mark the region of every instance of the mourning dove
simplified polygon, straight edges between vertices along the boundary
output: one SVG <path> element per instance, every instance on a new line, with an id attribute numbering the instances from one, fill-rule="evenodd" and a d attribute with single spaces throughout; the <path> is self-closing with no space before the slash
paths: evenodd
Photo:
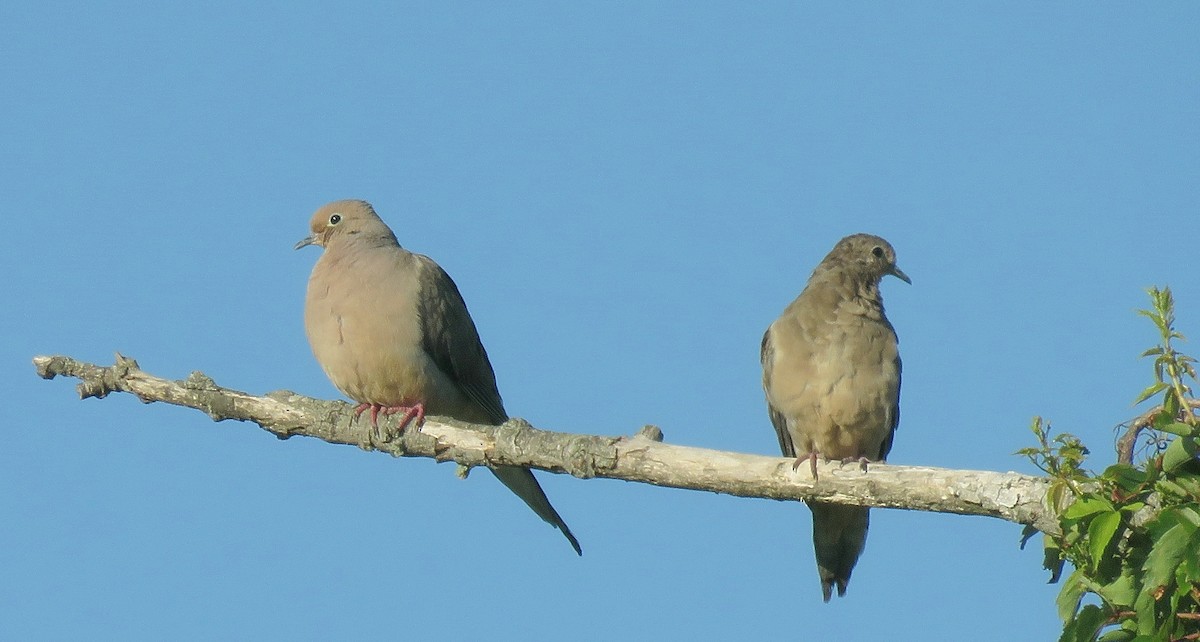
<path id="1" fill-rule="evenodd" d="M 317 209 L 310 222 L 311 235 L 296 244 L 295 249 L 314 244 L 324 248 L 308 282 L 305 312 L 306 333 L 314 355 L 333 384 L 345 395 L 359 403 L 355 416 L 369 409 L 376 430 L 378 414 L 404 413 L 399 430 L 411 423 L 419 425 L 426 412 L 475 423 L 498 425 L 508 420 L 489 360 L 464 301 L 451 277 L 431 258 L 405 250 L 368 202 L 342 199 Z M 580 544 L 551 504 L 530 469 L 500 465 L 490 470 L 540 517 L 560 530 L 578 554 L 582 554 Z"/>
<path id="2" fill-rule="evenodd" d="M 865 462 L 884 460 L 890 451 L 898 420 L 901 367 L 895 332 L 885 315 L 878 286 L 883 276 L 893 275 L 911 284 L 911 280 L 896 266 L 893 246 L 878 236 L 858 234 L 843 238 L 815 269 L 803 291 L 768 328 L 762 342 L 763 383 L 769 412 L 783 455 L 797 458 L 793 468 L 808 460 L 815 479 L 817 458 Z M 865 544 L 869 519 L 869 509 L 811 501 L 814 547 L 824 600 L 829 602 L 834 584 L 840 596 L 844 595 L 852 571 Z"/>

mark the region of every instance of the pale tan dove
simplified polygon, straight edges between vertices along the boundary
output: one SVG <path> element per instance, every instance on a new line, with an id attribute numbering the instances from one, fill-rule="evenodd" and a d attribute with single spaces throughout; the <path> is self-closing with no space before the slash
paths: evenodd
<path id="1" fill-rule="evenodd" d="M 890 451 L 899 416 L 901 369 L 896 333 L 884 313 L 879 287 L 881 278 L 888 274 L 912 282 L 896 265 L 893 246 L 878 236 L 858 234 L 843 238 L 815 269 L 803 291 L 766 330 L 760 350 L 768 409 L 783 455 L 797 458 L 793 468 L 808 460 L 815 479 L 817 458 L 865 462 L 884 460 Z M 865 544 L 869 519 L 868 508 L 809 502 L 813 515 L 813 540 L 824 601 L 829 602 L 835 584 L 841 597 Z"/>
<path id="2" fill-rule="evenodd" d="M 419 426 L 426 412 L 476 423 L 498 425 L 508 420 L 489 360 L 464 301 L 451 277 L 431 258 L 402 249 L 391 229 L 381 220 L 367 201 L 342 199 L 319 208 L 310 220 L 311 235 L 294 246 L 318 245 L 324 248 L 308 282 L 305 312 L 306 331 L 313 353 L 336 388 L 360 404 L 357 413 L 370 409 L 372 425 L 377 427 L 377 415 L 404 412 L 400 430 L 413 421 Z M 530 469 L 498 466 L 490 470 L 540 517 L 561 531 L 580 555 L 581 545 L 550 503 Z"/>

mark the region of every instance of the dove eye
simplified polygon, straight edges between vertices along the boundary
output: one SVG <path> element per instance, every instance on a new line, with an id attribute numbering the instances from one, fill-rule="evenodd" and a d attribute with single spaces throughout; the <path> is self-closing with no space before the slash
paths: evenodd
<path id="1" fill-rule="evenodd" d="M 871 251 L 875 257 L 879 258 L 883 257 L 884 253 L 883 249 L 879 246 L 875 246 Z"/>
<path id="2" fill-rule="evenodd" d="M 329 225 L 337 225 L 342 219 L 342 215 L 334 213 L 330 216 L 329 221 Z"/>

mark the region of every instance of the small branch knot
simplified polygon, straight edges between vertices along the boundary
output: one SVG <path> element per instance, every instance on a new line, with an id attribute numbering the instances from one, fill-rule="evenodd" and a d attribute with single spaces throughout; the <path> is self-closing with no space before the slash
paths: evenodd
<path id="1" fill-rule="evenodd" d="M 198 390 L 213 391 L 218 390 L 218 387 L 212 378 L 199 371 L 193 371 L 183 383 L 184 387 L 191 390 Z"/>
<path id="2" fill-rule="evenodd" d="M 81 381 L 77 386 L 77 391 L 81 399 L 93 398 L 103 398 L 113 391 L 119 390 L 121 381 L 133 373 L 139 371 L 138 363 L 134 360 L 116 352 L 114 365 L 108 368 L 99 368 L 93 371 L 85 373 L 70 373 L 80 375 Z"/>
<path id="3" fill-rule="evenodd" d="M 38 356 L 33 359 L 36 371 L 39 377 L 48 380 L 55 378 L 58 374 L 62 373 L 67 358 L 61 356 L 49 357 Z"/>
<path id="4" fill-rule="evenodd" d="M 635 435 L 635 437 L 642 437 L 657 442 L 662 442 L 664 438 L 663 431 L 658 426 L 647 424 L 642 427 Z"/>
<path id="5" fill-rule="evenodd" d="M 619 439 L 579 435 L 581 436 L 573 437 L 561 449 L 564 469 L 574 477 L 585 479 L 601 476 L 617 467 L 618 457 L 615 445 Z"/>

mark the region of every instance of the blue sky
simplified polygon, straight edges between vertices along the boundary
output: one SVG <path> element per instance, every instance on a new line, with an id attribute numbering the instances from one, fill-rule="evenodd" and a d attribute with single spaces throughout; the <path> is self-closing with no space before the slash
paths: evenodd
<path id="1" fill-rule="evenodd" d="M 1129 404 L 1151 372 L 1136 356 L 1155 339 L 1151 325 L 1135 316 L 1146 286 L 1168 284 L 1177 292 L 1180 331 L 1200 339 L 1200 295 L 1191 252 L 1200 205 L 1200 6 L 1193 3 L 507 3 L 287 3 L 183 5 L 6 3 L 0 9 L 0 191 L 7 214 L 0 375 L 8 402 L 0 406 L 0 639 L 627 638 L 1054 639 L 1059 629 L 1039 550 L 1018 551 L 1019 526 L 990 519 L 875 510 L 869 541 L 845 598 L 822 605 L 804 506 L 542 474 L 544 487 L 585 548 L 581 558 L 487 474 L 458 481 L 451 465 L 388 457 L 300 438 L 282 442 L 251 425 L 212 422 L 201 413 L 121 396 L 78 402 L 71 381 L 37 380 L 29 358 L 56 352 L 107 364 L 119 350 L 153 373 L 178 379 L 200 369 L 224 385 L 260 394 L 282 388 L 339 399 L 310 354 L 300 319 L 304 287 L 318 252 L 292 252 L 313 209 L 335 198 L 368 198 L 408 248 L 434 256 L 458 281 L 492 359 L 509 412 L 547 429 L 613 435 L 657 423 L 673 443 L 766 454 L 778 452 L 759 386 L 759 338 L 840 236 L 865 231 L 889 238 L 914 285 L 885 281 L 885 304 L 901 339 L 905 386 L 892 463 L 1035 472 L 1011 452 L 1030 443 L 1029 418 L 1040 414 L 1089 443 L 1097 470 L 1112 462 L 1113 426 L 1139 412 Z"/>

